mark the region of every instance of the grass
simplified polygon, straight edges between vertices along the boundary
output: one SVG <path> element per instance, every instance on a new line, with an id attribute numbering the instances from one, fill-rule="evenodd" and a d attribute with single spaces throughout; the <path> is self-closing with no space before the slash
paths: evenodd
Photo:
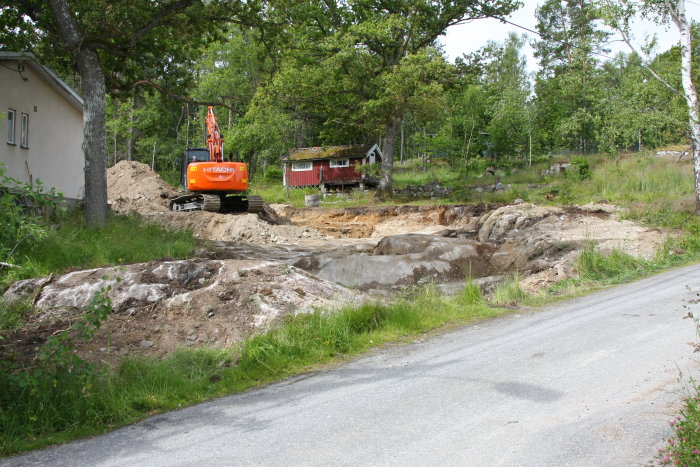
<path id="1" fill-rule="evenodd" d="M 50 229 L 46 238 L 37 244 L 21 244 L 11 260 L 22 268 L 6 271 L 0 278 L 0 287 L 5 288 L 15 280 L 57 273 L 73 268 L 89 268 L 123 264 L 128 264 L 164 258 L 185 258 L 191 254 L 197 243 L 190 232 L 170 230 L 156 224 L 148 223 L 135 216 L 110 216 L 107 225 L 98 229 L 88 228 L 79 212 L 74 212 L 62 218 Z"/>
<path id="2" fill-rule="evenodd" d="M 514 276 L 496 288 L 488 300 L 470 279 L 457 297 L 443 297 L 432 287 L 414 290 L 390 305 L 370 304 L 346 308 L 334 314 L 317 313 L 290 318 L 268 333 L 253 336 L 232 349 L 180 349 L 164 359 L 129 358 L 113 368 L 70 367 L 74 363 L 44 361 L 34 368 L 27 368 L 8 357 L 0 362 L 0 455 L 8 455 L 112 429 L 155 413 L 195 403 L 224 394 L 241 391 L 357 355 L 383 343 L 408 339 L 417 334 L 450 323 L 458 324 L 494 317 L 507 312 L 503 307 L 531 301 Z M 591 157 L 592 179 L 580 182 L 564 176 L 541 179 L 542 165 L 502 176 L 501 183 L 514 183 L 508 192 L 479 194 L 457 190 L 453 201 L 511 201 L 517 197 L 537 203 L 559 204 L 607 201 L 626 207 L 626 216 L 656 226 L 680 228 L 685 234 L 668 242 L 653 260 L 639 260 L 616 250 L 606 255 L 589 245 L 575 265 L 580 277 L 561 282 L 548 291 L 548 297 L 573 294 L 638 278 L 658 269 L 692 261 L 700 257 L 700 223 L 692 213 L 692 177 L 689 166 L 635 156 L 613 160 L 602 157 Z M 25 246 L 19 254 L 25 274 L 41 275 L 74 267 L 88 267 L 144 261 L 158 257 L 187 257 L 195 243 L 187 233 L 170 232 L 155 226 L 145 226 L 135 218 L 112 218 L 108 227 L 99 231 L 86 230 L 78 218 L 64 220 L 42 245 Z M 397 184 L 418 184 L 434 181 L 457 187 L 487 181 L 475 178 L 462 178 L 439 166 L 413 176 L 397 172 Z M 251 192 L 263 196 L 267 202 L 279 202 L 301 206 L 307 190 L 291 190 L 289 199 L 277 184 L 255 184 Z M 30 305 L 18 308 L 0 307 L 0 330 L 17 328 L 32 310 Z M 700 422 L 697 397 L 688 403 L 688 428 Z M 548 185 L 533 190 L 526 187 L 529 182 Z M 358 198 L 345 203 L 372 201 Z M 681 435 L 696 444 L 695 437 Z"/>
<path id="3" fill-rule="evenodd" d="M 516 306 L 520 304 L 529 297 L 523 290 L 520 285 L 520 280 L 519 275 L 515 274 L 496 286 L 492 293 L 491 300 L 495 305 L 510 306 Z"/>
<path id="4" fill-rule="evenodd" d="M 241 391 L 311 369 L 319 365 L 337 362 L 381 344 L 403 339 L 448 323 L 461 323 L 495 317 L 507 311 L 486 306 L 477 289 L 467 285 L 463 294 L 456 298 L 443 297 L 434 287 L 418 288 L 390 305 L 371 303 L 345 308 L 334 314 L 317 313 L 288 318 L 278 327 L 266 333 L 250 337 L 239 346 L 231 349 L 178 350 L 164 359 L 129 358 L 113 369 L 88 369 L 81 373 L 73 362 L 70 370 L 66 364 L 44 361 L 39 368 L 21 368 L 18 363 L 4 361 L 0 379 L 0 455 L 9 455 L 63 441 L 102 432 L 134 421 L 155 413 L 199 402 L 217 396 Z"/>

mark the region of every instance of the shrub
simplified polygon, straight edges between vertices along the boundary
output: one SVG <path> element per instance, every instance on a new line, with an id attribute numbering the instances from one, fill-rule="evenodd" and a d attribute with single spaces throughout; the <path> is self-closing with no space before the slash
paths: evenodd
<path id="1" fill-rule="evenodd" d="M 47 236 L 47 229 L 41 221 L 41 215 L 52 212 L 59 208 L 58 202 L 60 195 L 53 188 L 47 193 L 43 192 L 43 185 L 39 181 L 33 186 L 7 176 L 4 165 L 0 164 L 0 226 L 0 260 L 11 262 L 17 248 L 24 242 L 41 240 Z"/>
<path id="2" fill-rule="evenodd" d="M 263 175 L 262 179 L 263 183 L 269 184 L 282 182 L 283 177 L 283 173 L 282 169 L 276 166 L 268 166 Z"/>
<path id="3" fill-rule="evenodd" d="M 591 178 L 591 171 L 589 161 L 586 157 L 580 156 L 572 158 L 570 163 L 575 169 L 572 175 L 576 180 L 581 181 L 587 180 Z"/>

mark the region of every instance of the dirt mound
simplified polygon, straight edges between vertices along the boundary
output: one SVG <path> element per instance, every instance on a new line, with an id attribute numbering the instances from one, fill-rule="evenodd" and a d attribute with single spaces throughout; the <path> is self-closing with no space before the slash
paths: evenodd
<path id="1" fill-rule="evenodd" d="M 134 212 L 140 214 L 154 212 L 167 212 L 169 208 L 169 199 L 177 195 L 177 190 L 161 179 L 148 165 L 134 161 L 121 161 L 107 170 L 107 178 L 108 200 L 113 211 L 120 214 L 130 213 Z"/>
<path id="2" fill-rule="evenodd" d="M 107 170 L 108 190 L 108 200 L 113 211 L 120 214 L 135 213 L 148 220 L 173 229 L 191 229 L 197 237 L 210 240 L 233 241 L 242 241 L 260 243 L 292 243 L 301 240 L 315 240 L 325 238 L 324 234 L 308 227 L 293 225 L 266 206 L 263 212 L 258 214 L 243 213 L 235 214 L 221 214 L 201 211 L 189 212 L 174 212 L 169 209 L 169 200 L 179 192 L 165 182 L 145 164 L 133 161 L 122 161 Z"/>

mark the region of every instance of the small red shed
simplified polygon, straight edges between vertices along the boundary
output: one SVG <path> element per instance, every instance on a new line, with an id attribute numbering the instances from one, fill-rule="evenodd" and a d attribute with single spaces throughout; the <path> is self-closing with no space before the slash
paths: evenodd
<path id="1" fill-rule="evenodd" d="M 284 164 L 284 186 L 297 187 L 318 186 L 322 189 L 332 186 L 347 186 L 358 185 L 362 187 L 373 182 L 371 178 L 358 172 L 355 168 L 356 165 L 363 165 L 381 163 L 382 154 L 377 144 L 371 145 L 353 145 L 322 147 L 300 148 L 292 149 L 283 160 Z"/>

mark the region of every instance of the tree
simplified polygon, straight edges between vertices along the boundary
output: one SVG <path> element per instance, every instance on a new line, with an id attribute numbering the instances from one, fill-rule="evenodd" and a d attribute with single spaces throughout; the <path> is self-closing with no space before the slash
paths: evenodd
<path id="1" fill-rule="evenodd" d="M 484 86 L 488 96 L 490 120 L 487 129 L 495 154 L 504 155 L 523 155 L 528 145 L 528 135 L 530 126 L 528 109 L 529 105 L 530 84 L 526 68 L 526 58 L 520 53 L 524 43 L 524 38 L 512 33 L 503 44 L 490 44 L 487 48 L 488 54 L 492 57 L 490 63 L 485 67 Z"/>
<path id="2" fill-rule="evenodd" d="M 405 113 L 415 106 L 422 106 L 422 111 L 443 93 L 442 82 L 447 69 L 445 60 L 431 48 L 449 26 L 480 18 L 505 16 L 520 5 L 516 0 L 359 0 L 352 2 L 313 1 L 304 4 L 304 11 L 293 9 L 283 17 L 308 28 L 301 30 L 289 28 L 300 36 L 287 43 L 301 44 L 296 51 L 294 59 L 286 62 L 276 80 L 275 90 L 289 103 L 288 108 L 311 107 L 317 112 L 322 108 L 321 125 L 324 130 L 350 138 L 370 134 L 381 135 L 383 154 L 380 188 L 387 191 L 391 190 L 391 177 L 397 139 Z"/>
<path id="3" fill-rule="evenodd" d="M 12 11 L 5 18 L 16 19 L 16 24 L 4 24 L 3 36 L 11 35 L 15 29 L 25 30 L 30 27 L 38 33 L 25 35 L 27 39 L 37 41 L 22 44 L 23 48 L 37 51 L 39 56 L 47 62 L 56 61 L 52 56 L 67 60 L 76 67 L 85 104 L 83 150 L 85 157 L 85 214 L 89 225 L 97 226 L 104 224 L 108 212 L 106 191 L 105 98 L 107 90 L 128 90 L 139 84 L 152 85 L 162 90 L 183 88 L 191 79 L 189 70 L 197 51 L 206 40 L 215 37 L 211 34 L 213 22 L 243 15 L 243 3 L 222 4 L 216 1 L 206 2 L 195 0 L 166 0 L 160 3 L 144 0 L 116 3 L 105 0 L 20 0 L 4 8 Z M 252 8 L 252 3 L 244 6 Z"/>
<path id="4" fill-rule="evenodd" d="M 679 33 L 680 43 L 680 72 L 684 97 L 687 107 L 688 126 L 693 157 L 696 206 L 695 214 L 700 216 L 700 117 L 698 109 L 698 103 L 697 90 L 693 81 L 692 70 L 692 42 L 691 23 L 686 16 L 685 0 L 646 0 L 642 2 L 628 1 L 615 2 L 611 0 L 607 2 L 608 8 L 608 21 L 622 34 L 623 38 L 632 50 L 636 50 L 630 30 L 630 21 L 635 18 L 638 11 L 641 16 L 654 19 L 657 23 L 668 24 L 674 24 Z M 647 63 L 643 63 L 644 67 L 658 80 L 663 82 L 669 89 L 676 90 L 656 73 Z"/>
<path id="5" fill-rule="evenodd" d="M 600 9 L 596 3 L 582 0 L 547 0 L 537 10 L 537 29 L 541 38 L 534 43 L 535 55 L 539 60 L 540 66 L 535 88 L 537 97 L 537 123 L 543 133 L 545 148 L 564 147 L 587 152 L 595 147 L 595 103 L 600 97 L 601 89 L 599 85 L 599 60 L 595 57 L 605 50 L 606 41 L 609 34 L 598 26 L 601 15 Z"/>

